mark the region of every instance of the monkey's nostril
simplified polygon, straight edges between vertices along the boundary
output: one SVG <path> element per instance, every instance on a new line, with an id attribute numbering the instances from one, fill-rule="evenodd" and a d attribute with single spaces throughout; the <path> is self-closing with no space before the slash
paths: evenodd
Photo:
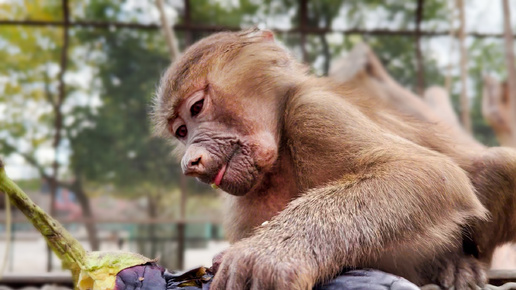
<path id="1" fill-rule="evenodd" d="M 206 166 L 209 162 L 210 158 L 206 151 L 202 148 L 196 147 L 191 147 L 186 153 L 181 162 L 182 171 L 185 175 L 197 177 L 206 173 Z"/>
<path id="2" fill-rule="evenodd" d="M 190 166 L 195 166 L 199 165 L 202 157 L 199 156 L 197 159 L 193 160 L 190 162 Z"/>

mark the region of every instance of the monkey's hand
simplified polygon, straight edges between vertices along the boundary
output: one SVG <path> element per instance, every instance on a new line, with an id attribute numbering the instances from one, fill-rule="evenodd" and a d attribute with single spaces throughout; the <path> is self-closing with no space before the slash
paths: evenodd
<path id="1" fill-rule="evenodd" d="M 275 236 L 276 231 L 262 231 L 254 236 L 243 240 L 235 244 L 223 253 L 222 262 L 218 268 L 215 278 L 210 289 L 311 289 L 315 283 L 316 261 L 311 257 L 307 256 L 305 252 L 295 248 L 298 244 L 292 244 L 287 237 Z"/>

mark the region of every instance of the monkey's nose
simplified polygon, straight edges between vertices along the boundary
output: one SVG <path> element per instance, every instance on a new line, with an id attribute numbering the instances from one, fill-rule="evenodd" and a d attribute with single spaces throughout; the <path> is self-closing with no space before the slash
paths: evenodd
<path id="1" fill-rule="evenodd" d="M 206 165 L 209 159 L 208 154 L 203 148 L 195 146 L 196 147 L 191 147 L 187 149 L 187 151 L 183 157 L 181 164 L 182 170 L 185 175 L 197 177 L 205 173 L 206 171 Z"/>

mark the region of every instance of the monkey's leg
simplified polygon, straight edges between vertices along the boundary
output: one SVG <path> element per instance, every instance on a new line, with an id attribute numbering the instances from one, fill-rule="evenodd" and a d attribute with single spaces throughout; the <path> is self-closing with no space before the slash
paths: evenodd
<path id="1" fill-rule="evenodd" d="M 467 175 L 453 163 L 444 158 L 441 160 L 427 160 L 425 167 L 420 167 L 421 160 L 395 161 L 377 166 L 367 173 L 344 177 L 342 181 L 311 190 L 293 201 L 281 212 L 267 224 L 259 228 L 254 235 L 235 244 L 226 252 L 213 284 L 213 289 L 310 289 L 314 284 L 326 281 L 338 274 L 343 267 L 376 268 L 405 277 L 418 284 L 420 278 L 416 270 L 418 265 L 444 253 L 446 249 L 461 247 L 461 225 L 474 218 L 482 218 L 486 212 L 474 194 Z"/>
<path id="2" fill-rule="evenodd" d="M 490 219 L 485 221 L 479 221 L 475 228 L 474 237 L 475 241 L 478 245 L 479 253 L 479 257 L 483 262 L 490 263 L 494 249 L 498 246 L 508 242 L 516 242 L 516 150 L 511 148 L 497 147 L 487 149 L 482 156 L 475 156 L 473 166 L 467 170 L 469 173 L 479 199 L 490 212 Z"/>

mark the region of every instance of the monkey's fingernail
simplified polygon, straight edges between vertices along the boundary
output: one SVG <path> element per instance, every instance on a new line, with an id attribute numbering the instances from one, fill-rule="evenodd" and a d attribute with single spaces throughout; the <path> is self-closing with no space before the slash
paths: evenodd
<path id="1" fill-rule="evenodd" d="M 211 186 L 213 189 L 218 189 L 219 187 L 214 183 L 212 183 Z"/>
<path id="2" fill-rule="evenodd" d="M 269 222 L 270 221 L 266 221 L 262 223 L 261 226 L 264 226 L 268 224 Z"/>

